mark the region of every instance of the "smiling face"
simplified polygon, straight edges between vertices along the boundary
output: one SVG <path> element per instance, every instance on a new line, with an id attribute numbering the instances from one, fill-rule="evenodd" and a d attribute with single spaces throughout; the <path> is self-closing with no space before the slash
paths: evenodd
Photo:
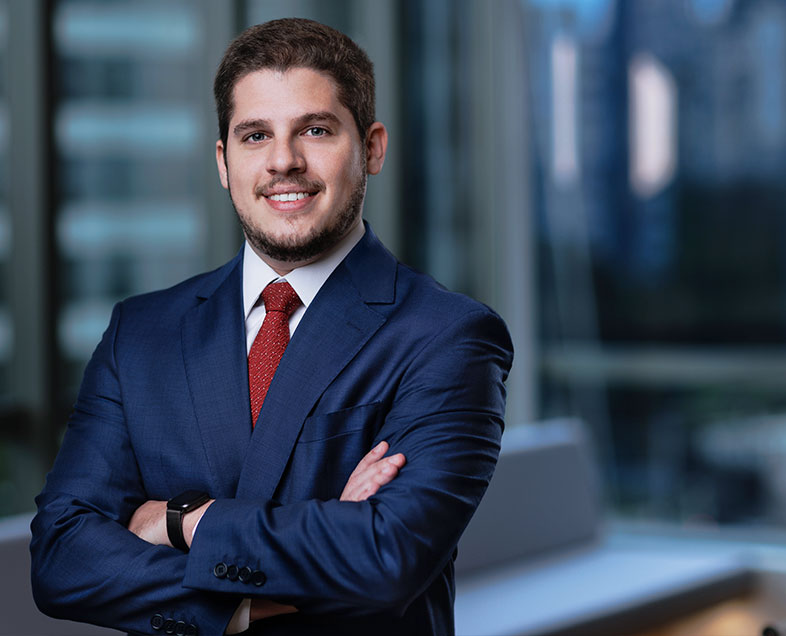
<path id="1" fill-rule="evenodd" d="M 216 147 L 217 164 L 222 184 L 229 192 L 247 239 L 256 253 L 280 274 L 316 260 L 337 243 L 360 221 L 367 174 L 376 174 L 382 169 L 387 141 L 386 129 L 378 121 L 371 125 L 365 139 L 361 139 L 352 114 L 338 99 L 335 82 L 327 75 L 307 68 L 292 68 L 284 72 L 268 69 L 251 72 L 237 81 L 233 93 L 233 107 L 226 146 L 219 140 Z"/>

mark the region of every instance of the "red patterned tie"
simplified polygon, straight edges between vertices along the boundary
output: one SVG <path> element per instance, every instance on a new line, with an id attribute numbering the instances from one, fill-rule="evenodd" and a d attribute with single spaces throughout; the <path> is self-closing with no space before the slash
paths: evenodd
<path id="1" fill-rule="evenodd" d="M 262 292 L 261 296 L 265 306 L 266 313 L 261 327 L 253 343 L 248 356 L 249 383 L 252 425 L 255 423 L 278 365 L 289 342 L 289 319 L 292 314 L 301 304 L 301 300 L 287 281 L 277 283 L 271 283 Z"/>

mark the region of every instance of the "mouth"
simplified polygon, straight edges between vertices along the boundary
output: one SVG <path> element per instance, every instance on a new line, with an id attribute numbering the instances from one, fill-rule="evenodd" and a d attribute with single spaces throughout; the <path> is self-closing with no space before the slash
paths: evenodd
<path id="1" fill-rule="evenodd" d="M 301 213 L 311 208 L 311 204 L 322 189 L 311 185 L 301 184 L 279 184 L 261 190 L 257 192 L 258 197 L 264 200 L 270 209 L 276 212 L 286 214 Z"/>
<path id="2" fill-rule="evenodd" d="M 325 189 L 323 184 L 319 181 L 302 178 L 292 179 L 274 178 L 268 183 L 260 186 L 254 191 L 257 199 L 263 199 L 270 208 L 278 212 L 289 213 L 304 211 L 308 208 L 317 195 Z"/>
<path id="3" fill-rule="evenodd" d="M 307 192 L 301 191 L 297 192 L 279 193 L 267 195 L 263 195 L 267 200 L 278 202 L 288 202 L 301 200 L 315 196 L 316 192 Z"/>

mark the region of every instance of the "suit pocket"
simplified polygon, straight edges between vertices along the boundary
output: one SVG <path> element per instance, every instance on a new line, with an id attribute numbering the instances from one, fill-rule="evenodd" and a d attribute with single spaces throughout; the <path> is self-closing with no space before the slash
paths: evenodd
<path id="1" fill-rule="evenodd" d="M 339 497 L 349 476 L 360 460 L 370 449 L 382 423 L 383 410 L 379 401 L 346 409 L 311 416 L 305 421 L 286 470 L 274 497 L 283 504 L 310 499 L 326 500 Z"/>
<path id="2" fill-rule="evenodd" d="M 312 415 L 305 420 L 301 433 L 298 440 L 298 444 L 304 444 L 329 440 L 331 438 L 350 434 L 365 429 L 371 430 L 373 435 L 379 424 L 381 402 L 377 401 L 370 403 L 356 406 L 327 413 Z"/>

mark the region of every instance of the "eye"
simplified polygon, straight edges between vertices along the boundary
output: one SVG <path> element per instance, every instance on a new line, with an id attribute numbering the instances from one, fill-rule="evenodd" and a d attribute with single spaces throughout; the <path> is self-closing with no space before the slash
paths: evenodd
<path id="1" fill-rule="evenodd" d="M 324 128 L 318 126 L 314 126 L 309 128 L 306 132 L 307 135 L 314 137 L 319 137 L 327 135 L 328 131 Z"/>
<path id="2" fill-rule="evenodd" d="M 260 132 L 254 132 L 249 135 L 246 139 L 251 142 L 258 143 L 265 140 L 268 137 L 264 133 Z"/>

